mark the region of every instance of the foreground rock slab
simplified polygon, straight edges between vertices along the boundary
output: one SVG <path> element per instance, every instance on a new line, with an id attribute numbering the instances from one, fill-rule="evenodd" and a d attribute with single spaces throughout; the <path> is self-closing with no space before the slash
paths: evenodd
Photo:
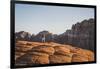
<path id="1" fill-rule="evenodd" d="M 42 42 L 37 42 L 21 41 L 17 41 L 16 44 L 15 54 L 16 52 L 15 57 L 15 64 L 16 66 L 31 65 L 45 64 L 49 64 L 62 63 L 66 63 L 81 62 L 85 62 L 94 61 L 94 53 L 92 51 L 84 49 L 69 45 L 60 44 L 52 42 L 40 43 Z"/>

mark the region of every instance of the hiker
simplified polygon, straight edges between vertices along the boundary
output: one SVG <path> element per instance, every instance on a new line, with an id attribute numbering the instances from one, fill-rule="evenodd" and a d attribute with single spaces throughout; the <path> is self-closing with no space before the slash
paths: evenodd
<path id="1" fill-rule="evenodd" d="M 45 42 L 45 33 L 42 38 L 42 42 Z"/>

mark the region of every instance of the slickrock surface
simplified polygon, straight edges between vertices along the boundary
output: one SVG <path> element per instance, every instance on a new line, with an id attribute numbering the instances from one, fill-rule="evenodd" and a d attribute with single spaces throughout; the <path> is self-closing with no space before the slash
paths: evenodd
<path id="1" fill-rule="evenodd" d="M 15 60 L 16 66 L 31 65 L 43 64 L 47 64 L 62 63 L 66 63 L 81 62 L 94 61 L 94 54 L 93 52 L 89 50 L 83 49 L 69 45 L 60 44 L 52 42 L 40 43 L 42 42 L 35 42 L 21 41 L 17 41 L 16 43 L 15 52 L 16 50 L 15 55 Z"/>

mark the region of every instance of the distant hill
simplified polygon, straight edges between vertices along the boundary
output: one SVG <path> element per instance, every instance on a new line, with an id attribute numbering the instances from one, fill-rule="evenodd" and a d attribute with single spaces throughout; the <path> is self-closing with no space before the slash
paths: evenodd
<path id="1" fill-rule="evenodd" d="M 94 51 L 94 46 L 95 48 L 94 44 L 95 46 L 94 42 L 95 36 L 94 38 L 95 34 L 95 26 L 94 28 L 95 24 L 95 20 L 91 18 L 92 19 L 86 20 L 81 21 L 83 22 L 79 22 L 73 25 L 72 24 L 72 28 L 68 30 L 67 30 L 63 33 L 59 35 L 48 32 L 50 31 L 43 30 L 45 31 L 41 31 L 36 35 L 32 34 L 32 36 L 30 33 L 23 31 L 17 32 L 15 33 L 16 39 L 17 40 L 23 40 L 37 42 L 41 42 L 42 40 L 43 35 L 45 34 L 46 36 L 46 42 L 54 42 L 64 44 L 68 44 L 78 47 Z"/>
<path id="2" fill-rule="evenodd" d="M 43 41 L 41 40 L 43 37 L 44 34 L 45 36 L 45 38 L 47 39 L 45 39 L 47 42 L 52 40 L 52 38 L 53 34 L 47 31 L 42 31 L 38 33 L 35 37 L 31 39 L 31 41 L 35 41 L 39 42 Z"/>
<path id="3" fill-rule="evenodd" d="M 20 32 L 16 32 L 15 34 L 15 38 L 18 40 L 25 40 L 29 41 L 31 38 L 31 34 L 29 32 L 21 31 Z"/>

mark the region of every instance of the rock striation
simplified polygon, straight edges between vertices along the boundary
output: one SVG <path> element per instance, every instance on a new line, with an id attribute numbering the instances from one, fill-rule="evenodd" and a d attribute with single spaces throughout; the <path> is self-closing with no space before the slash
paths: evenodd
<path id="1" fill-rule="evenodd" d="M 35 66 L 33 65 L 46 64 L 53 64 L 62 63 L 66 63 L 81 62 L 85 62 L 94 61 L 94 53 L 92 51 L 76 47 L 69 45 L 60 44 L 52 42 L 46 42 L 44 43 L 40 42 L 36 42 L 22 41 L 18 41 L 16 42 L 15 55 L 15 65 L 18 66 L 32 65 Z"/>

